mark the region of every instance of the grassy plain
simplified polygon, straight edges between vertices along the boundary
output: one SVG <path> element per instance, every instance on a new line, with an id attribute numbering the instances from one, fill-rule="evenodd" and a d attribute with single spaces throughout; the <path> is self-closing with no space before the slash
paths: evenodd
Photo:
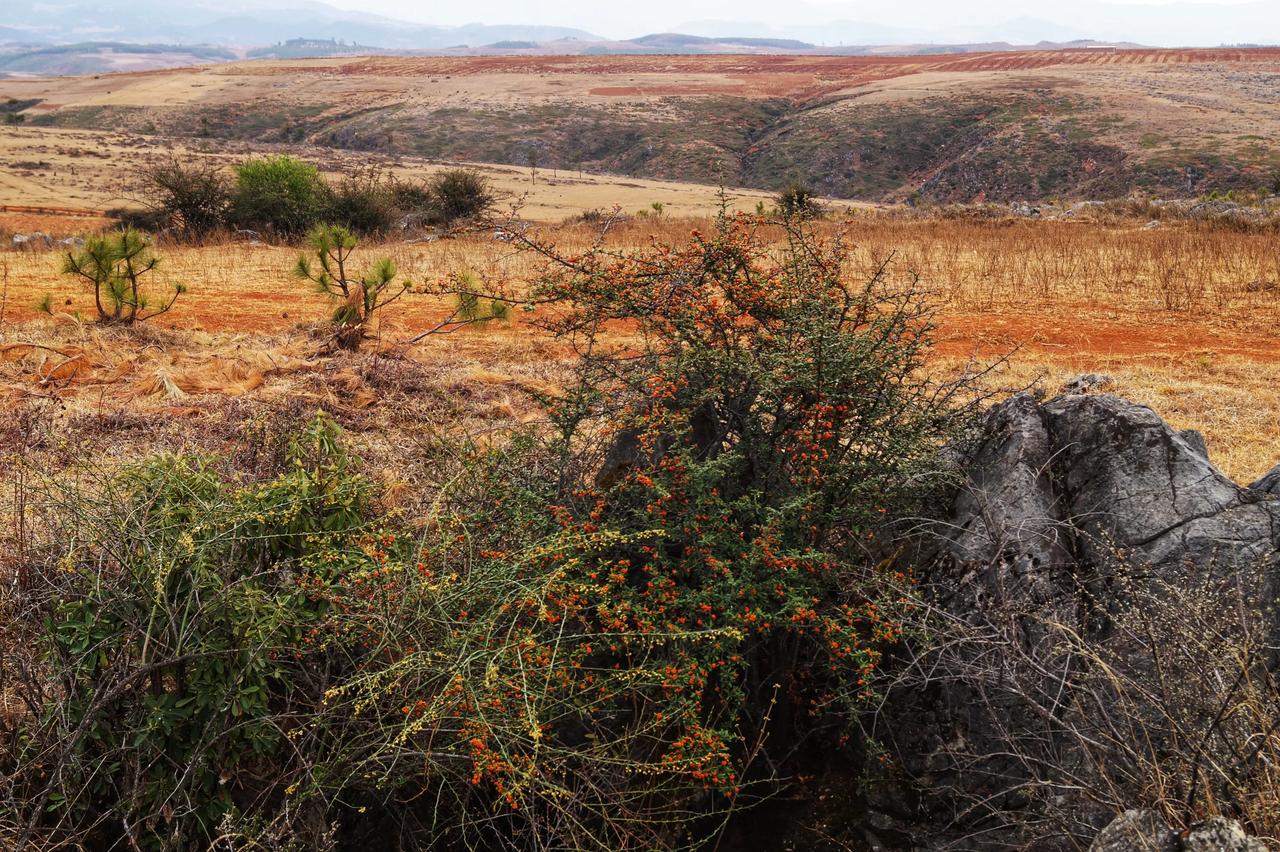
<path id="1" fill-rule="evenodd" d="M 944 374 L 1007 356 L 990 381 L 1008 389 L 1034 385 L 1052 394 L 1072 375 L 1096 371 L 1113 377 L 1112 391 L 1150 405 L 1179 427 L 1203 429 L 1215 461 L 1233 476 L 1246 481 L 1270 468 L 1280 453 L 1280 358 L 1272 334 L 1280 307 L 1280 254 L 1274 236 L 1175 223 L 1158 229 L 1092 223 L 893 220 L 868 215 L 818 226 L 857 245 L 851 277 L 868 277 L 884 262 L 894 277 L 920 276 L 939 306 L 934 364 Z M 57 398 L 67 415 L 85 418 L 151 417 L 178 436 L 226 416 L 231 400 L 299 401 L 335 407 L 369 429 L 404 428 L 408 417 L 426 416 L 430 429 L 483 431 L 538 415 L 531 393 L 555 387 L 572 353 L 528 325 L 518 311 L 513 321 L 403 344 L 414 333 L 442 319 L 452 307 L 440 298 L 415 294 L 390 310 L 367 352 L 335 359 L 318 357 L 311 329 L 327 315 L 327 304 L 288 274 L 297 250 L 286 246 L 222 243 L 192 247 L 165 247 L 158 286 L 180 281 L 190 288 L 171 314 L 139 331 L 106 330 L 77 318 L 92 314 L 90 295 L 58 274 L 58 251 L 0 253 L 5 290 L 0 339 L 0 397 L 12 413 L 34 398 Z M 467 270 L 492 286 L 519 293 L 540 269 L 535 257 L 483 231 L 448 240 L 363 246 L 365 258 L 389 254 L 408 279 L 429 287 Z M 607 240 L 619 249 L 686 239 L 693 229 L 713 226 L 707 218 L 634 218 L 612 229 Z M 534 223 L 532 228 L 570 250 L 585 247 L 597 232 L 587 224 Z M 55 317 L 41 317 L 32 306 L 45 294 L 54 294 Z M 423 399 L 434 400 L 430 416 L 422 414 Z"/>

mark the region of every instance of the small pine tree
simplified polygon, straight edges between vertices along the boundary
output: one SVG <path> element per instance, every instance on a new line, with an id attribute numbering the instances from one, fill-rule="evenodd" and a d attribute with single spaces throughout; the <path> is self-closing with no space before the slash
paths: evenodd
<path id="1" fill-rule="evenodd" d="M 156 317 L 170 310 L 180 295 L 187 291 L 184 285 L 176 284 L 168 302 L 158 309 L 147 312 L 150 303 L 142 291 L 142 279 L 158 267 L 161 260 L 152 253 L 148 239 L 136 230 L 127 229 L 117 233 L 90 238 L 80 251 L 66 253 L 63 259 L 62 272 L 82 279 L 92 285 L 99 322 L 107 324 L 131 324 Z"/>
<path id="2" fill-rule="evenodd" d="M 371 319 L 377 310 L 397 300 L 409 290 L 410 284 L 407 280 L 396 285 L 397 270 L 393 261 L 388 256 L 378 260 L 362 275 L 357 275 L 350 267 L 351 255 L 357 245 L 357 238 L 346 228 L 333 225 L 321 225 L 312 229 L 306 238 L 310 253 L 299 256 L 294 272 L 297 277 L 313 282 L 318 290 L 338 303 L 331 319 L 334 330 L 333 342 L 341 349 L 356 350 L 366 336 Z"/>

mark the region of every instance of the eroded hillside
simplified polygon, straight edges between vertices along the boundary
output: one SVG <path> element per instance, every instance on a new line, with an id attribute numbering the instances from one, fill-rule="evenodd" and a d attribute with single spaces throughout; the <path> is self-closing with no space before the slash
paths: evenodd
<path id="1" fill-rule="evenodd" d="M 791 180 L 805 180 L 826 195 L 873 200 L 925 199 L 948 202 L 1060 197 L 1114 197 L 1138 190 L 1169 196 L 1269 187 L 1280 181 L 1280 153 L 1271 142 L 1280 123 L 1280 50 L 1075 50 L 918 57 L 717 56 L 360 58 L 247 62 L 207 68 L 68 79 L 3 81 L 0 98 L 38 102 L 24 111 L 26 123 L 277 143 L 308 143 L 355 150 L 775 189 Z"/>

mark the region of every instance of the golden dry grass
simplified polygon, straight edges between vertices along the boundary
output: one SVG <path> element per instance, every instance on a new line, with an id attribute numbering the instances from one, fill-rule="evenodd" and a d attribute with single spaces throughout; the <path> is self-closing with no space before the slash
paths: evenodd
<path id="1" fill-rule="evenodd" d="M 306 157 L 330 175 L 373 166 L 406 180 L 422 179 L 440 170 L 465 165 L 488 178 L 503 206 L 519 205 L 522 216 L 539 221 L 558 221 L 590 209 L 648 210 L 657 201 L 672 216 L 710 215 L 720 206 L 720 190 L 716 186 L 544 169 L 533 175 L 527 167 L 487 164 L 446 164 L 413 157 L 401 157 L 299 145 L 271 145 L 167 138 L 122 132 L 5 126 L 0 128 L 0 229 L 74 232 L 93 225 L 82 218 L 113 207 L 141 206 L 144 197 L 133 169 L 175 155 L 185 160 L 200 160 L 227 168 L 251 156 L 280 152 Z M 772 194 L 758 190 L 734 188 L 728 191 L 735 209 L 753 209 L 759 201 L 768 201 Z M 72 215 L 66 221 L 28 221 L 42 210 Z"/>
<path id="2" fill-rule="evenodd" d="M 1080 372 L 1104 372 L 1116 379 L 1112 390 L 1153 407 L 1178 427 L 1204 430 L 1216 461 L 1231 475 L 1245 481 L 1270 468 L 1280 456 L 1280 359 L 1271 331 L 1280 313 L 1280 250 L 1271 236 L 1175 225 L 1156 230 L 1056 222 L 980 223 L 932 220 L 906 221 L 864 218 L 847 225 L 847 237 L 857 246 L 849 275 L 866 276 L 890 257 L 889 274 L 903 278 L 919 275 L 940 306 L 935 365 L 942 372 L 958 370 L 971 359 L 1010 358 L 991 380 L 1010 389 L 1037 383 L 1049 394 Z M 191 290 L 160 323 L 173 331 L 128 333 L 104 330 L 72 318 L 93 313 L 89 295 L 58 274 L 56 251 L 0 254 L 0 271 L 7 267 L 0 379 L 8 405 L 34 393 L 60 395 L 73 409 L 133 411 L 200 418 L 210 398 L 301 399 L 375 412 L 383 401 L 381 392 L 326 361 L 313 357 L 317 347 L 306 329 L 327 315 L 327 303 L 288 276 L 295 249 L 260 245 L 228 244 L 161 249 L 166 261 L 159 283 L 183 281 Z M 554 388 L 568 352 L 520 321 L 429 339 L 410 349 L 400 343 L 450 309 L 439 297 L 417 295 L 390 310 L 366 358 L 390 357 L 423 372 L 445 392 L 465 388 L 466 404 L 449 415 L 470 431 L 535 416 L 530 390 Z M 468 269 L 496 288 L 520 289 L 539 268 L 535 257 L 483 232 L 454 240 L 366 247 L 366 258 L 388 253 L 411 280 L 434 285 Z M 612 244 L 624 247 L 684 239 L 707 220 L 633 220 L 611 231 Z M 539 227 L 569 251 L 587 245 L 595 233 L 583 224 Z M 45 293 L 56 293 L 57 318 L 38 318 L 32 305 Z"/>

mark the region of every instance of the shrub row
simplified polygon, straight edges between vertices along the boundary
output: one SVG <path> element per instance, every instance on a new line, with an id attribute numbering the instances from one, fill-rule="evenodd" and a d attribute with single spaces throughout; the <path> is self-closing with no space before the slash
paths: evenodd
<path id="1" fill-rule="evenodd" d="M 149 210 L 144 214 L 121 212 L 126 224 L 147 229 L 174 228 L 188 238 L 198 238 L 223 228 L 249 229 L 283 238 L 297 238 L 322 222 L 337 225 L 363 235 L 383 235 L 398 226 L 445 226 L 484 214 L 495 200 L 486 178 L 466 169 L 444 170 L 419 183 L 391 177 L 373 168 L 349 173 L 328 181 L 314 164 L 286 155 L 253 158 L 236 166 L 231 178 L 216 164 L 186 163 L 174 158 L 139 170 Z"/>

